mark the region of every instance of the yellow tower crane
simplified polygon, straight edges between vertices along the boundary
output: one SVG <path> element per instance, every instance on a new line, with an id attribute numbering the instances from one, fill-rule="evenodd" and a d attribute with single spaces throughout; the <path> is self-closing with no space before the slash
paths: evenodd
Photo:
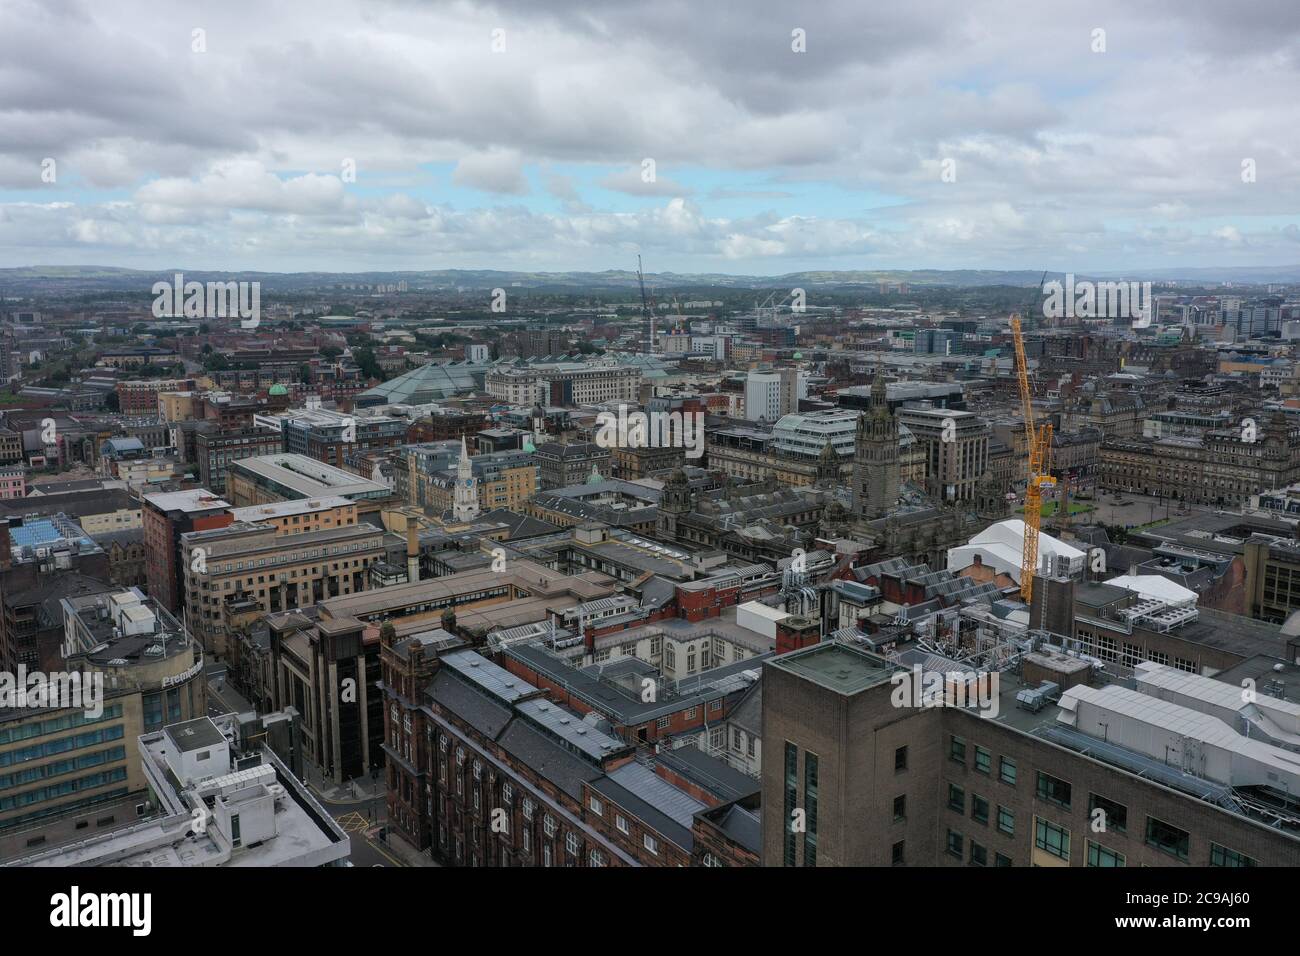
<path id="1" fill-rule="evenodd" d="M 1010 318 L 1025 428 L 1026 446 L 1028 453 L 1027 479 L 1024 508 L 1024 534 L 1021 571 L 1020 593 L 1026 605 L 1031 605 L 1035 573 L 1037 569 L 1042 500 L 1042 491 L 1055 485 L 1055 479 L 1050 475 L 1049 464 L 1052 430 L 1050 422 L 1036 425 L 1035 421 L 1021 326 L 1021 317 L 1014 313 Z"/>

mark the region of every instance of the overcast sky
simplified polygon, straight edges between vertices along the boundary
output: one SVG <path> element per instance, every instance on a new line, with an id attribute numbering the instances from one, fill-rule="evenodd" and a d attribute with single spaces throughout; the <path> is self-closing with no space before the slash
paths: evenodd
<path id="1" fill-rule="evenodd" d="M 151 2 L 124 0 L 0 0 L 0 265 L 77 264 L 273 271 L 474 268 L 541 270 L 633 269 L 640 251 L 649 271 L 773 274 L 810 269 L 977 268 L 1120 270 L 1300 263 L 1300 4 L 1293 0 L 1155 0 L 1064 4 L 1045 0 L 873 3 L 856 0 L 665 0 L 454 2 L 360 0 Z"/>

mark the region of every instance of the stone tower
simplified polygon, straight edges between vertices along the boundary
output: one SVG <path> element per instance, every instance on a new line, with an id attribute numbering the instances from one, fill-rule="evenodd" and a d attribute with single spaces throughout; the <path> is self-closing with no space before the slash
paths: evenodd
<path id="1" fill-rule="evenodd" d="M 473 475 L 471 462 L 464 437 L 462 437 L 462 448 L 457 470 L 454 492 L 453 517 L 456 522 L 469 522 L 479 515 L 478 493 Z"/>
<path id="2" fill-rule="evenodd" d="M 677 468 L 671 474 L 663 487 L 659 504 L 656 528 L 657 534 L 672 540 L 676 539 L 678 531 L 678 519 L 692 510 L 692 497 L 687 476 L 681 468 Z"/>
<path id="3" fill-rule="evenodd" d="M 818 487 L 832 488 L 839 484 L 840 468 L 840 456 L 829 437 L 820 454 L 816 467 L 814 484 Z"/>
<path id="4" fill-rule="evenodd" d="M 882 516 L 895 507 L 898 498 L 900 483 L 899 442 L 897 421 L 888 404 L 883 369 L 878 368 L 872 387 L 869 408 L 859 416 L 856 429 L 853 474 L 853 509 L 855 516 L 867 520 Z"/>
<path id="5" fill-rule="evenodd" d="M 1010 512 L 1009 504 L 1006 499 L 1005 488 L 1001 487 L 991 471 L 986 471 L 976 488 L 976 514 L 978 518 L 993 523 L 1004 519 L 1009 516 Z"/>

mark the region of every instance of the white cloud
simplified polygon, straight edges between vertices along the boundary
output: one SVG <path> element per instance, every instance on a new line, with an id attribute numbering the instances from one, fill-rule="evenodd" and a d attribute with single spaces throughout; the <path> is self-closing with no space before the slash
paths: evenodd
<path id="1" fill-rule="evenodd" d="M 1275 225 L 1276 211 L 1300 208 L 1300 154 L 1291 131 L 1300 126 L 1300 7 L 1286 0 L 1260 0 L 1249 18 L 1207 0 L 1099 1 L 1077 12 L 1024 0 L 919 1 L 866 20 L 853 0 L 831 0 L 797 12 L 809 52 L 790 51 L 791 8 L 778 0 L 752 0 L 743 13 L 690 0 L 664 0 L 655 6 L 616 0 L 582 13 L 551 0 L 410 3 L 397 0 L 319 0 L 310 7 L 238 0 L 204 9 L 208 53 L 190 52 L 191 11 L 144 1 L 0 0 L 6 29 L 0 34 L 0 187 L 27 201 L 66 200 L 74 211 L 0 197 L 0 266 L 64 260 L 180 264 L 177 255 L 265 268 L 348 268 L 357 257 L 376 267 L 439 256 L 475 266 L 611 267 L 645 244 L 682 271 L 746 262 L 774 272 L 823 256 L 830 268 L 869 253 L 884 266 L 1117 268 L 1174 257 L 1181 265 L 1268 264 L 1294 260 L 1295 230 Z M 657 202 L 636 214 L 596 210 L 584 183 Z M 467 202 L 427 169 L 451 165 L 451 185 L 488 194 Z M 845 202 L 804 207 L 799 197 L 831 192 L 840 189 Z M 59 160 L 58 184 L 40 183 L 40 159 Z M 1091 53 L 1090 30 L 1107 26 L 1108 53 Z M 941 183 L 938 161 L 956 158 L 958 181 Z M 1258 182 L 1240 182 L 1242 156 L 1257 160 Z M 506 28 L 506 52 L 491 52 L 490 29 Z M 339 178 L 344 158 L 357 161 L 356 186 Z M 655 181 L 641 179 L 641 160 L 657 161 Z M 782 189 L 714 185 L 757 180 Z M 482 208 L 516 196 L 519 208 Z"/>

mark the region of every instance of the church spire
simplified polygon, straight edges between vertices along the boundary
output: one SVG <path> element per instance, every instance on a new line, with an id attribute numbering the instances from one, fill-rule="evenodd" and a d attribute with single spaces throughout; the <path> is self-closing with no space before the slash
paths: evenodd
<path id="1" fill-rule="evenodd" d="M 462 447 L 458 464 L 453 499 L 453 519 L 459 522 L 472 520 L 479 515 L 478 493 L 473 475 L 472 463 L 468 453 L 467 446 L 464 436 L 462 436 Z"/>

